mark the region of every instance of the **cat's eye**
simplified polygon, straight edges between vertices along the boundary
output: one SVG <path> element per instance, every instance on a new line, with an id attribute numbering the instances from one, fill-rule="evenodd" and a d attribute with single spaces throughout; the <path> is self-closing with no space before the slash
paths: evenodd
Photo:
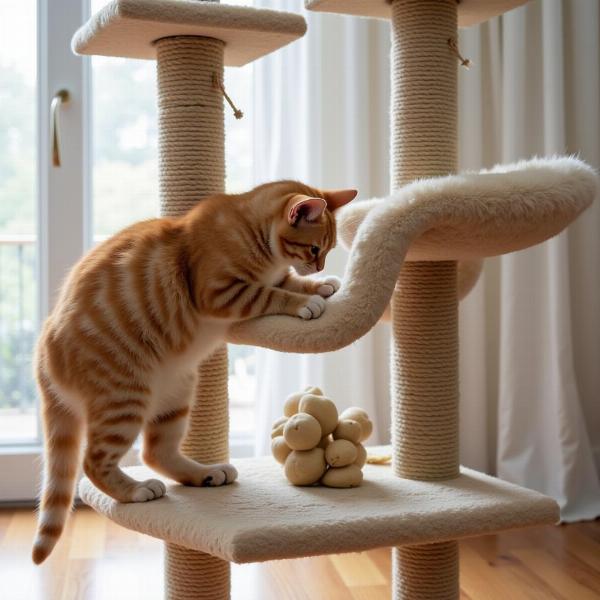
<path id="1" fill-rule="evenodd" d="M 313 256 L 318 256 L 320 249 L 318 246 L 311 246 L 310 251 Z"/>

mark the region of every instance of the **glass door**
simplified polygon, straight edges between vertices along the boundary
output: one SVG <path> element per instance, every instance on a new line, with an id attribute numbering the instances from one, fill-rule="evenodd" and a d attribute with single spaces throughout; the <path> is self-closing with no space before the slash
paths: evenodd
<path id="1" fill-rule="evenodd" d="M 22 0 L 17 11 L 9 0 L 0 0 L 0 277 L 0 444 L 17 444 L 35 441 L 39 435 L 35 399 L 35 389 L 31 375 L 31 352 L 37 332 L 38 299 L 37 262 L 37 81 L 37 9 L 35 0 Z"/>
<path id="2" fill-rule="evenodd" d="M 98 11 L 108 0 L 0 0 L 0 219 L 0 474 L 0 501 L 33 500 L 40 480 L 41 441 L 36 391 L 31 369 L 32 353 L 39 328 L 51 308 L 64 276 L 85 250 L 136 220 L 158 215 L 156 90 L 154 62 L 102 57 L 82 58 L 70 52 L 71 37 L 92 11 Z M 225 83 L 229 93 L 243 109 L 245 118 L 236 121 L 226 105 L 227 191 L 246 191 L 252 184 L 251 136 L 252 132 L 252 66 L 227 70 Z M 236 455 L 251 453 L 254 412 L 254 350 L 246 347 L 230 347 L 230 377 L 232 453 Z M 58 112 L 58 139 L 51 136 L 51 107 L 53 100 Z M 56 148 L 61 156 L 57 165 Z M 252 4 L 235 0 L 230 3 Z"/>
<path id="3" fill-rule="evenodd" d="M 51 306 L 64 275 L 82 253 L 84 235 L 86 135 L 86 97 L 84 93 L 87 64 L 70 52 L 70 37 L 87 16 L 87 4 L 67 0 L 42 0 L 0 1 L 0 171 L 0 473 L 0 500 L 28 500 L 35 496 L 39 480 L 40 433 L 35 385 L 31 370 L 32 354 L 40 324 Z M 55 101 L 60 138 L 53 139 L 50 133 L 52 100 L 61 92 L 66 102 Z"/>

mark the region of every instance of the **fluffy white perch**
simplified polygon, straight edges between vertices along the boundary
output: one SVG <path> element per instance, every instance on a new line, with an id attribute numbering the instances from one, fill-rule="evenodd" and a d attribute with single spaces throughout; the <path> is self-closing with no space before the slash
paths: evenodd
<path id="1" fill-rule="evenodd" d="M 544 241 L 559 233 L 591 204 L 598 188 L 598 179 L 594 170 L 574 157 L 559 157 L 524 161 L 486 171 L 416 181 L 402 188 L 387 198 L 359 202 L 344 209 L 339 218 L 340 238 L 352 247 L 341 289 L 327 303 L 326 313 L 318 319 L 309 322 L 284 316 L 267 316 L 234 325 L 228 333 L 228 342 L 261 346 L 283 351 L 306 353 L 331 351 L 344 347 L 366 334 L 379 320 L 387 307 L 404 260 L 471 260 L 520 250 Z"/>
<path id="2" fill-rule="evenodd" d="M 126 57 L 140 59 L 154 59 L 156 55 L 156 41 L 163 38 L 177 36 L 201 36 L 222 40 L 225 44 L 224 56 L 225 66 L 241 66 L 259 58 L 303 36 L 306 30 L 306 23 L 303 17 L 294 13 L 192 0 L 113 0 L 96 13 L 75 34 L 72 41 L 72 48 L 75 53 L 82 54 Z"/>

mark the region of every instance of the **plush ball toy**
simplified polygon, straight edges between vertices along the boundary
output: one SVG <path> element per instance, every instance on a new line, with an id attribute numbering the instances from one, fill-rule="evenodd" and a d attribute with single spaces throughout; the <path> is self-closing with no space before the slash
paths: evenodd
<path id="1" fill-rule="evenodd" d="M 271 442 L 271 450 L 274 457 L 280 464 L 284 464 L 288 456 L 292 451 L 292 450 L 286 443 L 282 435 L 277 437 L 273 438 Z"/>
<path id="2" fill-rule="evenodd" d="M 358 444 L 356 445 L 357 451 L 357 458 L 354 464 L 361 468 L 364 466 L 367 460 L 367 452 L 365 448 L 362 444 Z"/>
<path id="3" fill-rule="evenodd" d="M 285 424 L 283 431 L 283 436 L 288 446 L 293 450 L 310 450 L 316 447 L 322 439 L 322 431 L 318 420 L 310 414 L 300 412 L 290 417 Z"/>
<path id="4" fill-rule="evenodd" d="M 353 464 L 358 457 L 358 453 L 356 445 L 350 441 L 342 439 L 338 439 L 328 444 L 325 450 L 325 457 L 329 466 L 334 467 L 344 467 Z"/>
<path id="5" fill-rule="evenodd" d="M 342 412 L 340 416 L 340 420 L 348 419 L 356 421 L 361 425 L 361 442 L 367 439 L 371 435 L 373 428 L 372 423 L 367 414 L 363 409 L 356 407 L 350 407 Z"/>
<path id="6" fill-rule="evenodd" d="M 315 448 L 305 451 L 292 451 L 285 461 L 284 468 L 287 479 L 294 485 L 311 485 L 318 481 L 325 473 L 327 467 L 325 460 L 325 451 L 321 448 Z"/>
<path id="7" fill-rule="evenodd" d="M 361 468 L 355 465 L 350 465 L 340 468 L 329 468 L 321 480 L 323 484 L 328 487 L 341 488 L 346 488 L 357 487 L 362 483 L 363 475 Z"/>
<path id="8" fill-rule="evenodd" d="M 352 419 L 341 419 L 338 423 L 333 433 L 334 440 L 347 440 L 355 443 L 359 443 L 362 437 L 362 428 L 360 423 Z"/>
<path id="9" fill-rule="evenodd" d="M 275 422 L 272 427 L 271 438 L 275 438 L 283 435 L 283 430 L 286 423 L 289 417 L 282 417 Z"/>
<path id="10" fill-rule="evenodd" d="M 317 387 L 309 386 L 304 391 L 296 393 L 291 394 L 286 400 L 284 404 L 284 416 L 289 417 L 299 412 L 299 403 L 302 397 L 307 394 L 311 394 L 319 396 L 323 395 L 322 391 Z"/>
<path id="11" fill-rule="evenodd" d="M 302 396 L 299 403 L 299 412 L 306 413 L 312 415 L 320 424 L 323 436 L 326 436 L 333 432 L 338 423 L 338 412 L 336 406 L 330 399 L 310 393 Z"/>
<path id="12" fill-rule="evenodd" d="M 334 402 L 325 396 L 320 388 L 310 386 L 302 392 L 291 394 L 286 400 L 284 406 L 284 416 L 273 423 L 271 449 L 274 458 L 283 465 L 286 478 L 294 485 L 302 486 L 319 484 L 336 488 L 347 488 L 360 486 L 363 479 L 362 468 L 367 460 L 367 454 L 362 442 L 371 435 L 373 427 L 366 411 L 357 407 L 348 408 L 339 414 Z"/>

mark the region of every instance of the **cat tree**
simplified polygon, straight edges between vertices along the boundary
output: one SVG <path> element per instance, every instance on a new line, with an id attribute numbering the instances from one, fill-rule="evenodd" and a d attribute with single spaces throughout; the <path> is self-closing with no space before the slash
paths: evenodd
<path id="1" fill-rule="evenodd" d="M 451 175 L 456 169 L 456 58 L 449 42 L 456 39 L 457 13 L 460 25 L 478 22 L 522 3 L 516 1 L 394 0 L 313 0 L 309 8 L 393 18 L 392 197 L 357 204 L 344 212 L 340 232 L 352 247 L 341 290 L 329 300 L 323 317 L 308 322 L 281 316 L 265 317 L 231 327 L 229 341 L 298 352 L 322 352 L 342 348 L 372 329 L 393 298 L 393 468 L 367 466 L 364 485 L 356 490 L 300 489 L 287 485 L 277 465 L 269 458 L 236 461 L 240 482 L 226 487 L 195 489 L 169 484 L 167 497 L 144 504 L 117 504 L 83 479 L 79 491 L 84 501 L 119 524 L 166 540 L 166 596 L 172 600 L 204 598 L 224 600 L 229 597 L 229 564 L 394 546 L 394 597 L 406 599 L 458 598 L 457 538 L 557 521 L 557 503 L 539 494 L 466 469 L 458 470 L 458 429 L 456 260 L 504 253 L 530 246 L 557 234 L 591 202 L 597 186 L 593 171 L 576 159 L 536 160 L 500 168 L 491 172 Z M 223 64 L 242 65 L 301 36 L 305 29 L 304 19 L 296 15 L 187 0 L 114 0 L 79 30 L 72 41 L 75 52 L 156 59 L 158 69 L 161 201 L 163 214 L 180 215 L 204 196 L 224 189 L 223 100 L 219 86 Z M 228 453 L 227 361 L 224 347 L 200 367 L 200 386 L 184 451 L 204 462 L 225 461 Z M 134 478 L 152 476 L 144 467 L 129 469 Z"/>
<path id="2" fill-rule="evenodd" d="M 116 0 L 106 6 L 75 34 L 71 45 L 76 53 L 147 59 L 156 59 L 157 67 L 159 129 L 159 170 L 161 214 L 168 216 L 182 215 L 204 196 L 225 191 L 224 112 L 222 83 L 224 65 L 241 66 L 269 53 L 304 35 L 306 28 L 304 18 L 294 14 L 240 7 L 219 5 L 218 1 L 190 2 L 175 0 Z M 211 402 L 196 402 L 192 410 L 189 432 L 183 443 L 183 449 L 188 456 L 203 462 L 226 462 L 228 458 L 228 367 L 227 350 L 225 345 L 200 367 L 197 398 L 210 398 Z M 219 598 L 229 596 L 229 564 L 209 555 L 192 551 L 177 544 L 167 544 L 165 548 L 168 598 Z"/>

